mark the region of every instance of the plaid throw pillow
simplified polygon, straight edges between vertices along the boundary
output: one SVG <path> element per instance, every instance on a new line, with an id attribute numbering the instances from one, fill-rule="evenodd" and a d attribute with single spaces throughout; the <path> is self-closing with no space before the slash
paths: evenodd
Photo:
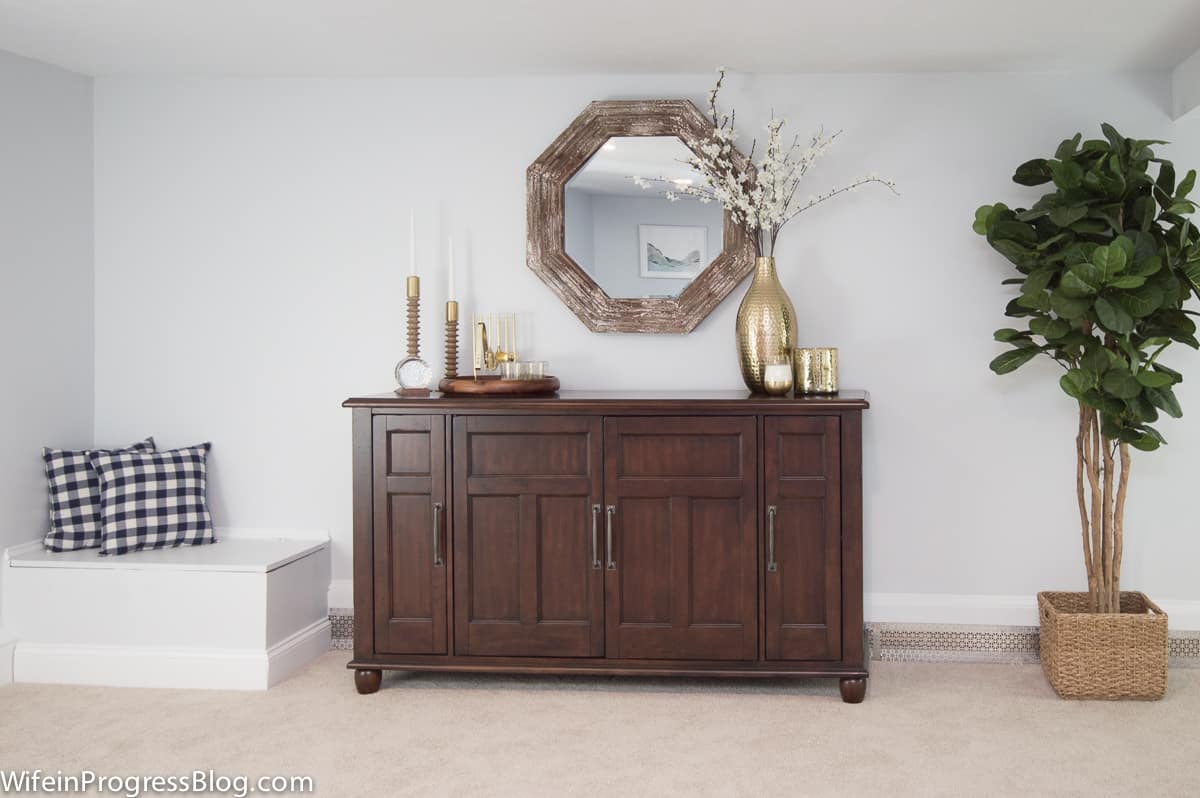
<path id="1" fill-rule="evenodd" d="M 88 458 L 100 477 L 102 537 L 100 554 L 120 554 L 140 549 L 209 543 L 215 540 L 211 518 L 206 499 L 206 460 L 211 443 L 162 452 L 94 452 Z"/>
<path id="2" fill-rule="evenodd" d="M 44 546 L 54 552 L 99 547 L 101 540 L 100 481 L 88 458 L 91 450 L 69 450 L 43 448 L 42 456 L 48 484 L 50 511 L 50 527 L 44 539 Z M 156 445 L 151 437 L 124 450 L 96 450 L 101 451 L 120 451 L 153 452 Z"/>

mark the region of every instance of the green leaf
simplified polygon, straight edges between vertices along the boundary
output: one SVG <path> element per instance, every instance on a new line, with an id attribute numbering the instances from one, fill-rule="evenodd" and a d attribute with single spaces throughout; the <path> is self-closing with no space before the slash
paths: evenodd
<path id="1" fill-rule="evenodd" d="M 1039 353 L 1038 349 L 1025 348 L 1027 349 L 1015 349 L 1004 353 L 993 359 L 990 364 L 991 370 L 1000 375 L 1012 372 L 1031 360 Z"/>
<path id="2" fill-rule="evenodd" d="M 994 239 L 989 235 L 989 242 L 991 246 L 1003 255 L 1011 262 L 1019 267 L 1026 267 L 1037 259 L 1035 254 L 1015 241 L 1004 239 Z"/>
<path id="3" fill-rule="evenodd" d="M 1018 305 L 1027 308 L 1047 312 L 1051 311 L 1050 296 L 1044 291 L 1023 294 L 1016 300 Z"/>
<path id="4" fill-rule="evenodd" d="M 1194 261 L 1186 264 L 1181 270 L 1184 276 L 1190 284 L 1192 288 L 1200 298 L 1200 261 Z"/>
<path id="5" fill-rule="evenodd" d="M 1146 393 L 1152 404 L 1173 418 L 1180 418 L 1182 415 L 1182 409 L 1170 386 L 1163 388 L 1146 388 Z"/>
<path id="6" fill-rule="evenodd" d="M 1156 185 L 1164 192 L 1168 195 L 1174 195 L 1176 175 L 1173 164 L 1169 162 L 1163 162 L 1160 166 Z"/>
<path id="7" fill-rule="evenodd" d="M 1094 295 L 1100 290 L 1101 284 L 1099 270 L 1090 264 L 1077 264 L 1064 273 L 1058 289 L 1065 296 L 1072 298 L 1081 298 Z"/>
<path id="8" fill-rule="evenodd" d="M 1060 144 L 1055 153 L 1055 157 L 1061 160 L 1066 160 L 1071 158 L 1076 152 L 1082 137 L 1078 132 L 1073 138 L 1064 140 Z"/>
<path id="9" fill-rule="evenodd" d="M 1153 225 L 1157 212 L 1157 207 L 1152 197 L 1144 195 L 1134 201 L 1133 210 L 1133 217 L 1140 228 L 1144 231 L 1149 231 Z"/>
<path id="10" fill-rule="evenodd" d="M 1019 318 L 1034 315 L 1033 311 L 1031 311 L 1019 305 L 1020 297 L 1010 301 L 1006 306 L 1004 315 L 1015 318 Z"/>
<path id="11" fill-rule="evenodd" d="M 1038 317 L 1030 321 L 1030 330 L 1034 333 L 1042 336 L 1049 340 L 1061 338 L 1066 335 L 1072 330 L 1071 325 L 1067 320 L 1060 318 Z"/>
<path id="12" fill-rule="evenodd" d="M 1153 275 L 1162 269 L 1163 262 L 1160 256 L 1155 255 L 1147 258 L 1135 264 L 1130 273 L 1137 276 L 1148 277 Z"/>
<path id="13" fill-rule="evenodd" d="M 1102 278 L 1106 282 L 1124 269 L 1127 264 L 1128 259 L 1125 251 L 1114 243 L 1106 247 L 1098 247 L 1092 255 L 1091 262 L 1100 270 Z"/>
<path id="14" fill-rule="evenodd" d="M 1035 229 L 1032 225 L 1007 218 L 990 219 L 991 236 L 997 240 L 1012 240 L 1022 244 L 1033 245 L 1037 243 L 1037 234 Z"/>
<path id="15" fill-rule="evenodd" d="M 1115 234 L 1120 235 L 1123 231 L 1123 206 L 1119 203 L 1112 205 L 1094 208 L 1088 215 L 1094 218 L 1102 218 L 1112 230 Z"/>
<path id="16" fill-rule="evenodd" d="M 1158 420 L 1159 415 L 1158 411 L 1144 394 L 1141 394 L 1126 401 L 1126 403 L 1129 413 L 1143 423 L 1151 423 Z"/>
<path id="17" fill-rule="evenodd" d="M 1098 375 L 1102 374 L 1114 365 L 1122 365 L 1118 363 L 1114 363 L 1113 354 L 1101 345 L 1097 344 L 1088 350 L 1081 358 L 1081 365 L 1089 371 Z"/>
<path id="18" fill-rule="evenodd" d="M 1168 374 L 1160 372 L 1143 369 L 1135 376 L 1138 382 L 1145 387 L 1150 388 L 1160 388 L 1169 386 L 1174 383 L 1174 379 Z"/>
<path id="19" fill-rule="evenodd" d="M 1091 299 L 1070 297 L 1063 293 L 1060 289 L 1053 292 L 1050 298 L 1051 310 L 1059 316 L 1073 321 L 1082 319 L 1086 316 L 1092 305 Z"/>
<path id="20" fill-rule="evenodd" d="M 1054 208 L 1049 213 L 1049 220 L 1059 227 L 1068 227 L 1077 221 L 1089 215 L 1087 207 L 1071 206 Z"/>
<path id="21" fill-rule="evenodd" d="M 1055 185 L 1062 189 L 1069 190 L 1081 186 L 1084 173 L 1082 167 L 1074 161 L 1062 161 L 1053 160 L 1045 162 L 1052 175 Z"/>
<path id="22" fill-rule="evenodd" d="M 1126 336 L 1116 337 L 1116 343 L 1121 350 L 1129 359 L 1129 363 L 1133 364 L 1137 364 L 1141 362 L 1141 353 Z"/>
<path id="23" fill-rule="evenodd" d="M 1176 201 L 1163 211 L 1168 214 L 1174 214 L 1182 216 L 1194 213 L 1196 210 L 1196 205 L 1189 201 L 1186 200 L 1182 201 Z"/>
<path id="24" fill-rule="evenodd" d="M 1122 335 L 1132 332 L 1134 324 L 1133 319 L 1126 310 L 1110 302 L 1106 298 L 1102 297 L 1096 300 L 1095 309 L 1101 324 L 1110 331 Z"/>
<path id="25" fill-rule="evenodd" d="M 1113 397 L 1102 394 L 1095 390 L 1088 390 L 1080 399 L 1081 402 L 1087 405 L 1110 415 L 1118 415 L 1125 411 L 1125 406 L 1122 401 Z"/>
<path id="26" fill-rule="evenodd" d="M 1131 274 L 1127 274 L 1109 282 L 1108 286 L 1113 288 L 1126 289 L 1132 289 L 1142 287 L 1145 283 L 1147 279 L 1143 276 Z"/>
<path id="27" fill-rule="evenodd" d="M 1051 280 L 1058 271 L 1051 267 L 1044 267 L 1035 270 L 1029 274 L 1025 281 L 1022 289 L 1022 293 L 1027 294 L 1039 292 L 1043 292 L 1047 287 Z"/>
<path id="28" fill-rule="evenodd" d="M 1016 170 L 1012 179 L 1018 184 L 1026 186 L 1035 186 L 1044 184 L 1052 180 L 1052 174 L 1045 159 L 1039 159 L 1032 160 L 1020 165 Z"/>
<path id="29" fill-rule="evenodd" d="M 1196 170 L 1193 169 L 1188 172 L 1183 181 L 1180 182 L 1174 196 L 1177 199 L 1185 199 L 1193 189 L 1196 182 Z"/>
<path id="30" fill-rule="evenodd" d="M 987 223 L 993 211 L 993 205 L 984 205 L 977 209 L 973 226 L 973 230 L 980 235 L 987 235 L 988 230 Z"/>
<path id="31" fill-rule="evenodd" d="M 1161 446 L 1161 441 L 1150 435 L 1141 435 L 1128 443 L 1139 450 L 1148 452 L 1157 450 Z"/>
<path id="32" fill-rule="evenodd" d="M 1016 338 L 1022 337 L 1025 334 L 1013 328 L 1002 328 L 994 332 L 994 340 L 1001 342 L 1008 342 Z"/>
<path id="33" fill-rule="evenodd" d="M 1063 391 L 1073 398 L 1081 401 L 1087 391 L 1095 387 L 1095 377 L 1080 369 L 1071 369 L 1059 379 Z"/>
<path id="34" fill-rule="evenodd" d="M 1117 132 L 1113 126 L 1104 122 L 1101 126 L 1102 131 L 1108 141 L 1114 152 L 1123 156 L 1127 154 L 1128 150 L 1126 140 Z"/>
<path id="35" fill-rule="evenodd" d="M 1069 230 L 1081 234 L 1105 234 L 1109 232 L 1109 227 L 1106 221 L 1094 219 L 1082 219 L 1069 226 Z"/>
<path id="36" fill-rule="evenodd" d="M 1147 284 L 1133 291 L 1127 291 L 1118 293 L 1115 298 L 1116 302 L 1133 318 L 1145 318 L 1163 306 L 1164 293 L 1162 289 L 1154 284 Z"/>
<path id="37" fill-rule="evenodd" d="M 1128 369 L 1122 367 L 1108 370 L 1102 378 L 1101 385 L 1105 392 L 1122 399 L 1130 399 L 1136 396 L 1142 391 L 1142 387 Z"/>

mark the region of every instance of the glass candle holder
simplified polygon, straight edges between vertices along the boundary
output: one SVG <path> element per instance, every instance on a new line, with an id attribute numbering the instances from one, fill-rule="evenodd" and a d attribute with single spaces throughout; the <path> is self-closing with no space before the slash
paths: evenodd
<path id="1" fill-rule="evenodd" d="M 540 379 L 546 375 L 548 365 L 546 361 L 512 361 L 499 364 L 501 378 L 508 380 L 523 380 Z"/>
<path id="2" fill-rule="evenodd" d="M 798 348 L 794 351 L 795 381 L 797 394 L 833 394 L 838 392 L 838 349 L 825 347 L 827 348 Z"/>
<path id="3" fill-rule="evenodd" d="M 764 389 L 767 394 L 773 396 L 785 396 L 791 391 L 794 381 L 793 368 L 791 362 L 781 362 L 779 363 L 770 363 L 765 366 L 763 382 Z"/>

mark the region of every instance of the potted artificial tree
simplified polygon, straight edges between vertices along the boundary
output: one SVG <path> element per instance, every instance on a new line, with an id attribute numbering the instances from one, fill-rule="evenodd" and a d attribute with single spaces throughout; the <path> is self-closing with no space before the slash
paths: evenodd
<path id="1" fill-rule="evenodd" d="M 1166 441 L 1153 425 L 1164 414 L 1178 419 L 1182 412 L 1172 388 L 1183 376 L 1163 362 L 1164 353 L 1176 343 L 1199 349 L 1193 312 L 1183 308 L 1194 293 L 1200 298 L 1200 234 L 1188 219 L 1197 207 L 1187 198 L 1197 178 L 1194 170 L 1177 182 L 1173 164 L 1156 156 L 1152 147 L 1166 142 L 1126 139 L 1108 124 L 1102 126 L 1105 139 L 1081 141 L 1081 134 L 1062 142 L 1053 156 L 1019 165 L 1012 180 L 1023 186 L 1054 184 L 1030 209 L 1011 209 L 1000 203 L 979 208 L 973 228 L 1014 265 L 1019 275 L 1003 281 L 1018 287 L 1020 295 L 1009 303 L 1004 314 L 1020 321 L 1018 326 L 997 330 L 994 337 L 1011 348 L 990 362 L 996 374 L 1008 374 L 1041 354 L 1062 366 L 1061 389 L 1078 403 L 1075 482 L 1088 587 L 1087 593 L 1044 592 L 1038 594 L 1042 667 L 1059 696 L 1083 698 L 1161 698 L 1166 689 L 1167 621 L 1165 614 L 1141 593 L 1121 591 L 1124 518 L 1132 450 L 1153 451 Z"/>

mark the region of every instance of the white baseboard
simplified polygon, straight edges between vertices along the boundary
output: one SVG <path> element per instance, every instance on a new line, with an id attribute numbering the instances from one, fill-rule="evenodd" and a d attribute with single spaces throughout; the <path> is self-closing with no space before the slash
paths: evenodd
<path id="1" fill-rule="evenodd" d="M 286 680 L 310 662 L 330 650 L 332 643 L 332 626 L 330 621 L 326 618 L 302 630 L 271 647 L 267 653 L 267 688 Z"/>
<path id="2" fill-rule="evenodd" d="M 864 620 L 869 623 L 916 623 L 962 625 L 1013 626 L 1037 627 L 1039 622 L 1036 595 L 917 594 L 913 593 L 867 593 L 865 597 Z M 1150 596 L 1169 616 L 1169 626 L 1172 631 L 1200 631 L 1200 601 L 1160 599 Z"/>
<path id="3" fill-rule="evenodd" d="M 2 630 L 0 630 L 0 687 L 13 683 L 13 665 L 14 653 L 17 641 L 13 638 L 9 636 Z"/>
<path id="4" fill-rule="evenodd" d="M 354 608 L 353 595 L 353 579 L 333 579 L 330 584 L 328 605 L 331 610 L 347 610 Z"/>
<path id="5" fill-rule="evenodd" d="M 277 683 L 329 648 L 331 632 L 330 622 L 324 618 L 267 650 L 159 648 L 32 643 L 18 642 L 13 659 L 14 680 L 18 682 L 76 684 L 128 687 L 188 688 L 239 690 L 264 690 Z"/>

